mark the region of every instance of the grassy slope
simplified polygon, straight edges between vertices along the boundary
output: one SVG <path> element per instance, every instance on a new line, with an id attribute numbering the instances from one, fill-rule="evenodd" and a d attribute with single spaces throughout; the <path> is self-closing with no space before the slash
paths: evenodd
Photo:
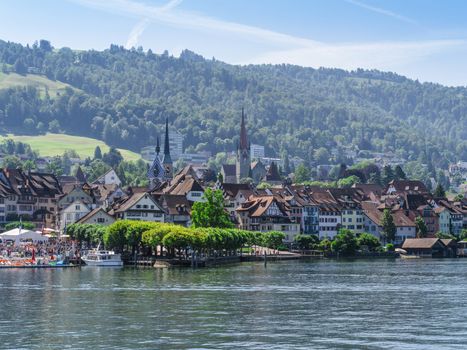
<path id="1" fill-rule="evenodd" d="M 50 96 L 51 97 L 55 97 L 59 93 L 64 91 L 66 87 L 74 88 L 67 84 L 56 81 L 49 80 L 47 77 L 33 74 L 21 75 L 14 73 L 5 74 L 0 72 L 0 89 L 5 89 L 15 87 L 33 86 L 37 88 L 40 92 L 41 96 L 44 96 L 47 88 Z"/>
<path id="2" fill-rule="evenodd" d="M 32 136 L 15 135 L 9 134 L 5 136 L 0 136 L 0 141 L 9 138 L 29 144 L 33 150 L 38 152 L 42 156 L 51 156 L 62 155 L 65 150 L 74 150 L 79 154 L 81 158 L 92 157 L 96 146 L 100 147 L 103 153 L 107 152 L 109 148 L 104 142 L 91 138 L 74 136 L 62 134 L 55 134 L 47 133 L 46 135 Z M 136 153 L 126 150 L 118 149 L 126 160 L 137 160 L 141 157 Z"/>

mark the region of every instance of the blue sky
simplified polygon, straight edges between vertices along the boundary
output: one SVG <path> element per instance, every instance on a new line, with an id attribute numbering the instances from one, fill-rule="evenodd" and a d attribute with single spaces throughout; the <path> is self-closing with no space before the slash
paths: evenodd
<path id="1" fill-rule="evenodd" d="M 261 63 L 288 63 L 314 67 L 335 67 L 347 69 L 365 68 L 391 71 L 424 81 L 431 81 L 449 85 L 467 85 L 467 1 L 459 0 L 233 0 L 12 0 L 1 0 L 0 5 L 0 39 L 27 44 L 43 38 L 50 40 L 55 47 L 67 46 L 76 49 L 106 49 L 112 43 L 128 46 L 141 46 L 159 53 L 166 50 L 175 55 L 186 48 L 208 57 L 236 64 Z"/>

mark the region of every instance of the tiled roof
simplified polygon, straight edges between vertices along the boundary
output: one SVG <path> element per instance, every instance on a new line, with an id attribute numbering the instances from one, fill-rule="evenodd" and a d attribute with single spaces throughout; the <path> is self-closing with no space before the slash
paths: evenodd
<path id="1" fill-rule="evenodd" d="M 239 191 L 243 190 L 252 192 L 252 191 L 249 184 L 241 184 L 225 183 L 221 183 L 221 188 L 226 195 L 233 198 L 237 195 Z"/>
<path id="2" fill-rule="evenodd" d="M 94 216 L 96 214 L 101 211 L 105 213 L 107 215 L 111 216 L 110 214 L 105 211 L 102 207 L 99 207 L 92 210 L 88 213 L 82 217 L 76 222 L 79 223 L 83 223 Z"/>
<path id="3" fill-rule="evenodd" d="M 6 181 L 5 183 L 1 182 L 3 186 L 9 187 L 12 192 L 21 195 L 27 195 L 39 197 L 47 197 L 52 198 L 62 194 L 62 189 L 56 177 L 52 174 L 33 172 L 25 172 L 20 169 L 2 169 L 2 176 Z"/>
<path id="4" fill-rule="evenodd" d="M 161 196 L 161 199 L 165 205 L 164 207 L 169 215 L 190 215 L 191 211 L 191 206 L 189 202 L 184 195 L 173 195 L 165 194 Z"/>
<path id="5" fill-rule="evenodd" d="M 406 238 L 402 246 L 402 249 L 429 249 L 433 247 L 436 243 L 440 241 L 439 238 Z M 441 244 L 443 244 L 442 241 Z"/>

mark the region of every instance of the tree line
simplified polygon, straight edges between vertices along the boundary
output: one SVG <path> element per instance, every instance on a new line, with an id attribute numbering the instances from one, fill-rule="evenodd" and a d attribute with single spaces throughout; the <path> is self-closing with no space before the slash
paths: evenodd
<path id="1" fill-rule="evenodd" d="M 304 68 L 290 65 L 260 65 L 238 66 L 226 64 L 214 59 L 209 60 L 189 51 L 183 51 L 178 59 L 166 53 L 158 54 L 140 49 L 127 50 L 114 44 L 104 51 L 86 50 L 77 52 L 68 48 L 54 49 L 49 41 L 42 40 L 32 46 L 0 41 L 0 66 L 5 74 L 35 74 L 66 85 L 60 92 L 28 86 L 0 90 L 0 122 L 6 129 L 27 130 L 32 133 L 42 133 L 46 131 L 63 132 L 98 138 L 113 146 L 128 147 L 137 152 L 142 146 L 155 143 L 157 134 L 161 134 L 164 118 L 168 117 L 175 128 L 184 135 L 188 151 L 228 152 L 234 150 L 238 141 L 239 112 L 242 106 L 247 110 L 247 124 L 252 142 L 265 145 L 267 155 L 291 154 L 303 158 L 307 164 L 332 164 L 347 163 L 344 151 L 350 147 L 371 151 L 389 152 L 415 163 L 414 168 L 423 164 L 436 169 L 445 168 L 449 162 L 467 158 L 467 88 L 453 88 L 411 80 L 395 74 L 376 71 Z M 334 147 L 338 152 L 329 152 Z"/>

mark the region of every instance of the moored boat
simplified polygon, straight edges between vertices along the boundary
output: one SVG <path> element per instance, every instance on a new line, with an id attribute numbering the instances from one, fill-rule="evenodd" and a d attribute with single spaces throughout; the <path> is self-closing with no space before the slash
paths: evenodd
<path id="1" fill-rule="evenodd" d="M 101 250 L 98 249 L 89 251 L 86 255 L 81 258 L 88 266 L 123 266 L 123 262 L 120 254 L 117 254 L 113 251 Z"/>

